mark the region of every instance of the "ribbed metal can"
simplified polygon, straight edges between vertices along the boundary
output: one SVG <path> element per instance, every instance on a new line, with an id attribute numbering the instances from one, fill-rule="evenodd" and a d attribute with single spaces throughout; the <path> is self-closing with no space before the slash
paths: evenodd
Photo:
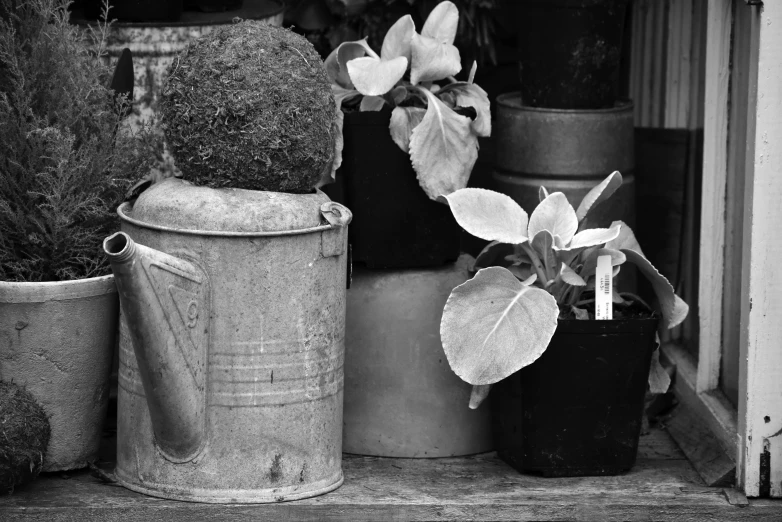
<path id="1" fill-rule="evenodd" d="M 635 214 L 634 139 L 633 104 L 628 101 L 617 103 L 615 107 L 606 109 L 574 110 L 552 109 L 523 106 L 519 92 L 500 95 L 497 99 L 497 114 L 494 133 L 495 155 L 492 183 L 495 189 L 510 196 L 530 214 L 539 203 L 539 186 L 545 186 L 549 193 L 559 191 L 564 193 L 575 208 L 587 192 L 612 172 L 617 170 L 622 174 L 623 184 L 611 198 L 591 212 L 589 218 L 591 226 L 609 226 L 612 220 L 620 219 L 633 226 Z"/>
<path id="2" fill-rule="evenodd" d="M 121 312 L 116 478 L 127 488 L 150 495 L 181 500 L 223 503 L 277 502 L 314 496 L 333 490 L 341 484 L 343 376 L 347 262 L 347 227 L 351 213 L 321 192 L 302 195 L 199 187 L 172 178 L 147 189 L 134 204 L 121 205 L 122 232 L 108 238 L 104 245 L 119 283 Z"/>

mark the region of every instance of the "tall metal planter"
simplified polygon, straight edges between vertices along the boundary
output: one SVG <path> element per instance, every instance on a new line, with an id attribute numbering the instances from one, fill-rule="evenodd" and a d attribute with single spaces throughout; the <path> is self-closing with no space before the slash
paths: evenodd
<path id="1" fill-rule="evenodd" d="M 530 107 L 522 103 L 521 95 L 517 92 L 500 95 L 497 100 L 497 116 L 495 124 L 495 160 L 493 178 L 495 189 L 510 196 L 530 214 L 539 203 L 539 187 L 544 185 L 549 192 L 562 191 L 575 206 L 598 183 L 614 170 L 621 171 L 623 184 L 609 201 L 596 208 L 589 216 L 591 226 L 609 226 L 612 220 L 620 219 L 633 226 L 635 216 L 634 135 L 632 102 L 623 101 L 608 109 L 571 110 Z"/>

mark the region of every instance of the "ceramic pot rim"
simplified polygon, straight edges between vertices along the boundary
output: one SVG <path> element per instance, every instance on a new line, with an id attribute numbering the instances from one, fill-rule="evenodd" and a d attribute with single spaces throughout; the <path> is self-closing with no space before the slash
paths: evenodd
<path id="1" fill-rule="evenodd" d="M 113 275 L 108 275 L 69 281 L 41 282 L 8 282 L 0 281 L 0 303 L 35 303 L 77 299 L 117 293 Z"/>

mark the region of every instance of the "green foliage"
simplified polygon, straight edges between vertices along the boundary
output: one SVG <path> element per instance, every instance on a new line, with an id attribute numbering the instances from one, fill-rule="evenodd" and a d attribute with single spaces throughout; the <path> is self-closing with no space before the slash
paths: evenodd
<path id="1" fill-rule="evenodd" d="M 70 24 L 67 3 L 61 0 L 0 0 L 0 281 L 53 281 L 86 278 L 109 273 L 108 265 L 100 251 L 101 240 L 118 226 L 115 209 L 130 181 L 147 172 L 155 160 L 155 140 L 146 128 L 135 133 L 120 126 L 122 107 L 127 100 L 114 101 L 113 92 L 107 88 L 111 73 L 105 51 L 107 25 L 86 31 Z"/>

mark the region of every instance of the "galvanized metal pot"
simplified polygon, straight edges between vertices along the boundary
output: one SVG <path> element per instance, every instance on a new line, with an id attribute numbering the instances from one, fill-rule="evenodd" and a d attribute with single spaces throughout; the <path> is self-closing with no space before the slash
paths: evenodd
<path id="1" fill-rule="evenodd" d="M 497 116 L 494 135 L 495 144 L 494 189 L 510 196 L 530 214 L 539 202 L 539 187 L 544 185 L 549 192 L 562 191 L 575 207 L 586 193 L 613 171 L 620 170 L 624 183 L 609 200 L 594 209 L 589 218 L 590 226 L 606 227 L 614 220 L 621 219 L 633 227 L 635 212 L 634 142 L 633 106 L 631 102 L 623 102 L 610 109 L 582 110 L 543 109 L 522 105 L 520 93 L 501 94 L 497 99 Z"/>
<path id="2" fill-rule="evenodd" d="M 346 337 L 344 448 L 346 452 L 374 456 L 427 458 L 458 456 L 489 451 L 493 448 L 489 408 L 473 410 L 468 408 L 471 386 L 455 375 L 449 366 L 440 341 L 439 329 L 443 309 L 452 289 L 469 279 L 466 260 L 462 258 L 457 263 L 436 268 L 412 270 L 372 270 L 361 267 L 354 267 L 352 284 L 348 294 Z"/>
<path id="3" fill-rule="evenodd" d="M 159 497 L 206 502 L 272 502 L 310 497 L 330 491 L 341 485 L 342 413 L 347 234 L 350 212 L 320 192 L 303 195 L 199 187 L 171 178 L 144 191 L 134 205 L 121 205 L 122 232 L 107 238 L 104 245 L 116 277 L 121 300 L 120 367 L 118 405 L 117 480 L 130 489 Z"/>
<path id="4" fill-rule="evenodd" d="M 0 282 L 0 380 L 12 382 L 24 387 L 35 397 L 49 417 L 51 436 L 42 471 L 48 472 L 81 468 L 97 459 L 109 397 L 109 378 L 117 331 L 118 307 L 117 290 L 112 275 L 81 280 L 57 282 Z"/>
<path id="5" fill-rule="evenodd" d="M 217 25 L 232 23 L 232 19 L 237 16 L 247 20 L 253 20 L 281 27 L 283 18 L 283 2 L 279 0 L 246 0 L 243 7 L 236 11 L 227 11 L 223 13 L 204 13 L 185 11 L 177 21 L 144 23 L 127 23 L 119 22 L 112 24 L 108 36 L 107 54 L 113 62 L 117 60 L 124 48 L 129 48 L 132 54 L 135 81 L 134 88 L 134 111 L 128 119 L 131 126 L 137 126 L 143 123 L 156 122 L 159 114 L 158 103 L 167 74 L 167 70 L 174 62 L 178 54 L 184 50 L 191 42 L 213 30 Z M 71 18 L 76 24 L 86 25 L 89 21 L 75 15 Z"/>

